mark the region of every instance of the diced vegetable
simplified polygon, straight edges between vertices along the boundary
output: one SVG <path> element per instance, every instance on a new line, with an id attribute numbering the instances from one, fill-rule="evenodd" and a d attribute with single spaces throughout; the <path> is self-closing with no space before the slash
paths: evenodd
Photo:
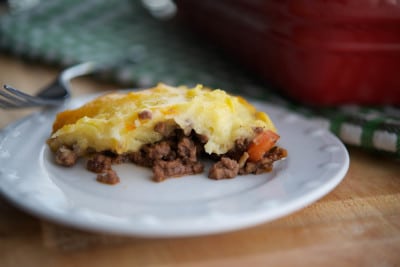
<path id="1" fill-rule="evenodd" d="M 268 152 L 275 144 L 280 137 L 278 134 L 270 130 L 268 130 L 260 133 L 252 140 L 248 148 L 249 160 L 250 161 L 255 162 L 261 160 L 266 152 Z"/>

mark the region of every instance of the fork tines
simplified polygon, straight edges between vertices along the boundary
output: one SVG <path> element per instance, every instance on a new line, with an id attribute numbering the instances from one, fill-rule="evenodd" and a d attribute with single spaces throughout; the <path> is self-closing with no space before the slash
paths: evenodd
<path id="1" fill-rule="evenodd" d="M 36 106 L 40 104 L 39 102 L 40 102 L 37 98 L 23 92 L 12 87 L 8 85 L 4 85 L 0 90 L 0 108 L 21 108 L 32 107 Z"/>

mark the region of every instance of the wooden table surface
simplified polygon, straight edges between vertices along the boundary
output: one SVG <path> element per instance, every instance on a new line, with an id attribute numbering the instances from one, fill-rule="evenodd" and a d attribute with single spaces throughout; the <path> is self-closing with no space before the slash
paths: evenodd
<path id="1" fill-rule="evenodd" d="M 86 232 L 62 226 L 31 216 L 15 207 L 0 196 L 0 266 L 173 266 L 342 266 L 400 266 L 400 166 L 399 161 L 365 152 L 355 148 L 349 148 L 351 164 L 348 173 L 342 183 L 324 198 L 302 210 L 281 219 L 255 227 L 234 232 L 200 237 L 157 239 L 141 239 Z M 0 84 L 8 83 L 32 93 L 52 80 L 58 72 L 58 68 L 45 66 L 34 62 L 28 63 L 4 54 L 0 56 Z M 116 84 L 105 84 L 87 77 L 73 80 L 74 95 L 118 88 Z M 0 110 L 0 129 L 36 110 L 10 111 Z M 1 167 L 5 162 L 0 162 Z"/>

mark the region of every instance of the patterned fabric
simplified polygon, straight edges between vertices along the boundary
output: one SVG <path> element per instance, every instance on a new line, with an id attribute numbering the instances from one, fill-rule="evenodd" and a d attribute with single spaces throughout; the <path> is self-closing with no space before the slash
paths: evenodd
<path id="1" fill-rule="evenodd" d="M 174 21 L 155 20 L 143 7 L 140 1 L 128 0 L 54 0 L 50 1 L 42 1 L 28 10 L 14 12 L 0 17 L 0 49 L 22 57 L 28 60 L 42 61 L 49 64 L 65 66 L 88 60 L 104 61 L 105 71 L 97 78 L 118 81 L 122 86 L 139 87 L 152 86 L 160 81 L 173 85 L 185 84 L 190 86 L 200 83 L 213 88 L 221 88 L 228 91 L 271 102 L 308 117 L 312 120 L 318 121 L 323 127 L 329 129 L 347 144 L 386 153 L 395 157 L 400 157 L 400 109 L 395 107 L 371 107 L 349 106 L 315 109 L 292 102 L 279 95 L 244 69 L 207 42 L 189 32 Z"/>

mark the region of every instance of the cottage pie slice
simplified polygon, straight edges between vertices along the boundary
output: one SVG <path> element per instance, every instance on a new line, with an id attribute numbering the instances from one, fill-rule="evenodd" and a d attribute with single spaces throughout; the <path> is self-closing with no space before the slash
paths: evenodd
<path id="1" fill-rule="evenodd" d="M 243 174 L 258 174 L 272 170 L 273 162 L 286 157 L 286 150 L 275 145 L 279 137 L 275 127 L 266 113 L 258 111 L 243 98 L 230 95 L 221 90 L 212 90 L 199 85 L 193 88 L 168 86 L 160 83 L 156 87 L 140 91 L 124 92 L 114 92 L 103 95 L 87 103 L 80 108 L 64 111 L 58 114 L 54 122 L 51 137 L 46 141 L 55 155 L 55 162 L 64 166 L 73 166 L 79 158 L 87 158 L 87 169 L 96 173 L 98 181 L 111 184 L 117 183 L 119 179 L 111 165 L 123 162 L 132 162 L 139 165 L 152 168 L 154 181 L 161 181 L 169 177 L 176 177 L 204 172 L 203 158 L 210 158 L 214 163 L 208 170 L 208 176 L 213 179 L 231 178 Z"/>

